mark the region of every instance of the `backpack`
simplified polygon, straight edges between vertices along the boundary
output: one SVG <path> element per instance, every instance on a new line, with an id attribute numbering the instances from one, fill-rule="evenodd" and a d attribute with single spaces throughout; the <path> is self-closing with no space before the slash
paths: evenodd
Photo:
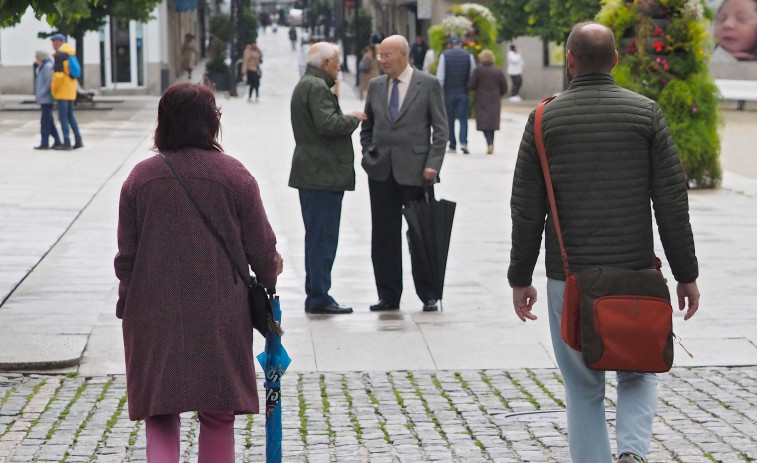
<path id="1" fill-rule="evenodd" d="M 76 56 L 69 55 L 68 62 L 69 60 L 69 72 L 71 78 L 78 79 L 81 75 L 81 66 Z"/>

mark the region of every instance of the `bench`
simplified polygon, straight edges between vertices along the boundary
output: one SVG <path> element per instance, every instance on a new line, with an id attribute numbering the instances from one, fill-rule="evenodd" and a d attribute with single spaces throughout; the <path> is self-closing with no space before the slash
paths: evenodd
<path id="1" fill-rule="evenodd" d="M 753 80 L 740 80 L 716 79 L 715 83 L 724 99 L 737 101 L 737 110 L 743 110 L 747 100 L 752 101 L 757 101 L 757 81 Z"/>

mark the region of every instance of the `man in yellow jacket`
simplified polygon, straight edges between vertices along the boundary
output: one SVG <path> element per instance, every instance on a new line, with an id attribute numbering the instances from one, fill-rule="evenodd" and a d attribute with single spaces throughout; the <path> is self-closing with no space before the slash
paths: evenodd
<path id="1" fill-rule="evenodd" d="M 51 36 L 52 44 L 55 50 L 54 57 L 55 61 L 51 87 L 51 92 L 57 103 L 64 143 L 53 148 L 60 150 L 70 150 L 84 147 L 74 112 L 74 105 L 77 94 L 77 83 L 76 79 L 81 69 L 77 59 L 75 51 L 70 45 L 65 42 L 65 36 L 59 33 Z M 74 143 L 72 146 L 69 134 L 69 124 L 74 133 Z M 72 77 L 72 69 L 78 69 Z"/>

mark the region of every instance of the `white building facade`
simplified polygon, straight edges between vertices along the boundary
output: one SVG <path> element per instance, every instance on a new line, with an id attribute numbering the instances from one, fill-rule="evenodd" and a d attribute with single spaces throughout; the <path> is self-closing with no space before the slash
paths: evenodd
<path id="1" fill-rule="evenodd" d="M 83 46 L 83 81 L 81 85 L 85 90 L 93 90 L 100 94 L 119 93 L 159 94 L 181 74 L 180 61 L 180 50 L 184 33 L 198 34 L 198 25 L 196 8 L 177 11 L 176 0 L 167 0 L 160 4 L 151 15 L 154 19 L 144 23 L 109 17 L 99 31 L 92 31 L 85 34 L 81 43 L 77 43 L 71 36 L 67 38 L 68 43 L 77 50 Z M 0 29 L 0 94 L 33 94 L 33 67 L 36 50 L 44 50 L 52 54 L 54 51 L 50 40 L 38 38 L 38 33 L 49 33 L 55 30 L 43 18 L 37 21 L 30 7 L 19 23 L 12 27 Z"/>

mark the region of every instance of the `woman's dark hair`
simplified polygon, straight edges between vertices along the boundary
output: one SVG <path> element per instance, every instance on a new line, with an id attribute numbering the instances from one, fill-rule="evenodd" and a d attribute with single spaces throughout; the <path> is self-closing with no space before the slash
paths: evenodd
<path id="1" fill-rule="evenodd" d="M 155 149 L 160 152 L 177 150 L 184 148 L 195 148 L 224 151 L 217 140 L 220 129 L 220 111 L 216 105 L 215 98 L 211 88 L 204 84 L 181 82 L 170 86 L 165 92 L 159 101 L 157 126 L 154 135 Z"/>

